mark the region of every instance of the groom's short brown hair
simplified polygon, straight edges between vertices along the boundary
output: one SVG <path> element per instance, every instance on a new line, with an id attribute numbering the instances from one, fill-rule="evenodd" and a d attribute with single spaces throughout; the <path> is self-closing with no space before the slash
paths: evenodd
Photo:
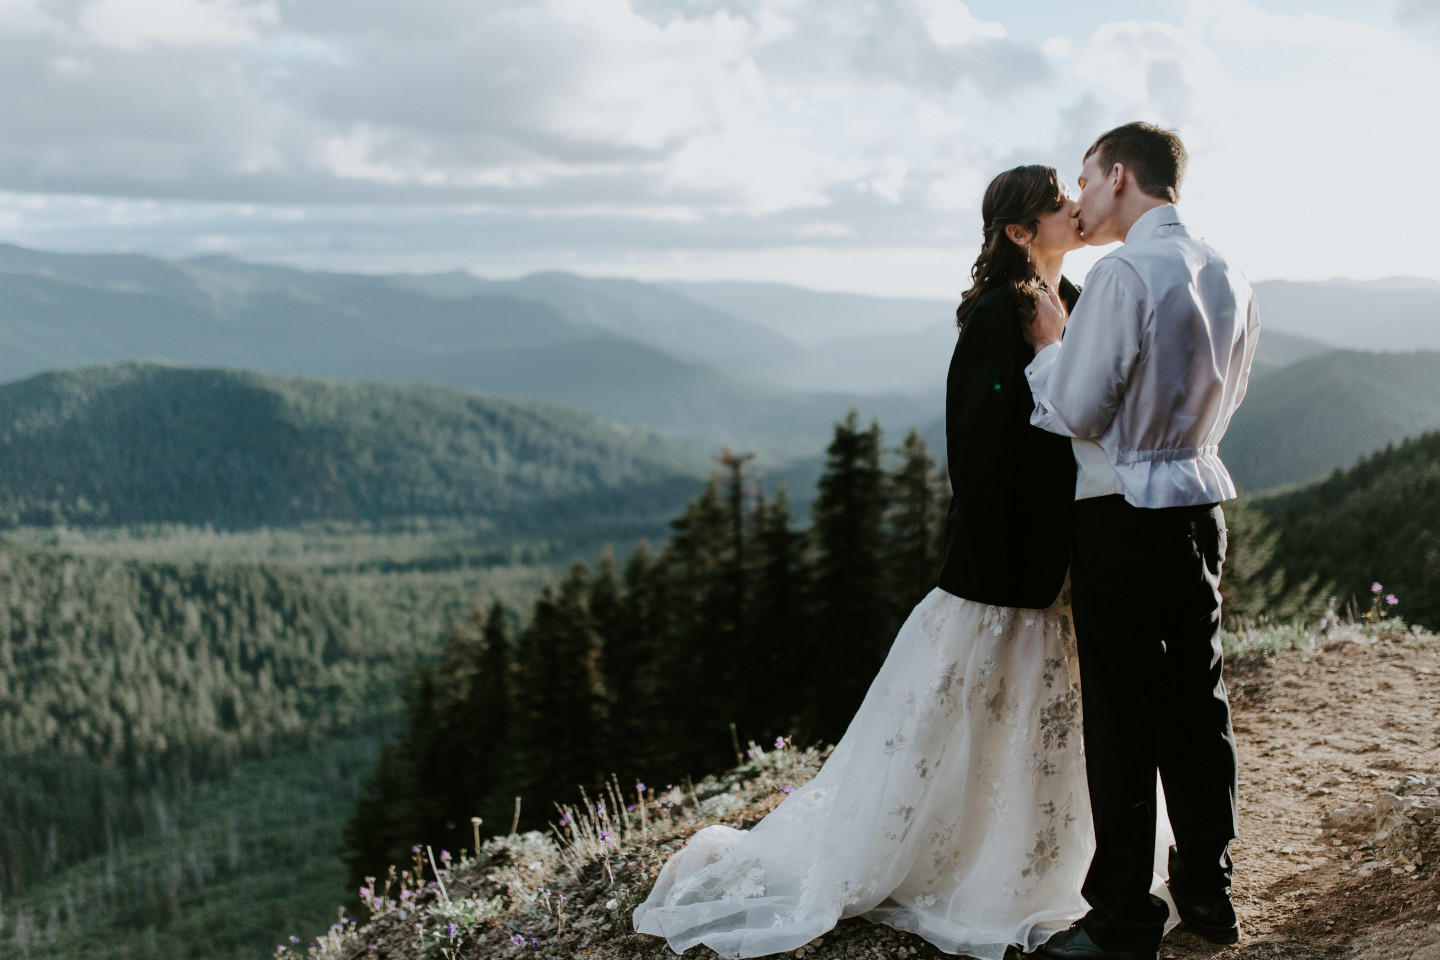
<path id="1" fill-rule="evenodd" d="M 1087 151 L 1083 160 L 1087 160 L 1098 151 L 1101 166 L 1108 171 L 1117 163 L 1122 164 L 1135 178 L 1137 185 L 1147 195 L 1173 203 L 1178 201 L 1180 188 L 1186 169 L 1188 157 L 1181 139 L 1175 131 L 1152 124 L 1136 121 L 1113 129 L 1101 135 Z"/>

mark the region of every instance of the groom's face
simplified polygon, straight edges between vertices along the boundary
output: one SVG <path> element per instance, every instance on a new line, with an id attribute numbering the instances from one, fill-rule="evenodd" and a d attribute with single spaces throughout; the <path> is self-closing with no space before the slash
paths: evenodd
<path id="1" fill-rule="evenodd" d="M 1113 189 L 1114 182 L 1113 171 L 1104 169 L 1101 164 L 1100 150 L 1086 158 L 1077 181 L 1080 191 L 1077 202 L 1079 210 L 1079 223 L 1082 237 L 1087 244 L 1102 245 L 1122 239 L 1114 222 L 1117 204 L 1117 198 Z"/>

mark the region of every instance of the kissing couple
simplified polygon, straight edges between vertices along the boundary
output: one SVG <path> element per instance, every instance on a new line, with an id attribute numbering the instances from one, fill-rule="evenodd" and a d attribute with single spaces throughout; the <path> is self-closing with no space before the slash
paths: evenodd
<path id="1" fill-rule="evenodd" d="M 953 493 L 938 584 L 911 612 L 846 732 L 819 772 L 749 831 L 707 826 L 671 857 L 633 918 L 636 931 L 665 937 L 677 953 L 702 942 L 727 958 L 755 957 L 796 949 L 830 930 L 840 918 L 860 916 L 920 935 L 947 953 L 997 960 L 1012 946 L 1046 960 L 1155 960 L 1162 937 L 1176 919 L 1216 944 L 1238 941 L 1228 846 L 1237 833 L 1237 758 L 1222 670 L 1220 577 L 1227 543 L 1221 502 L 1237 495 L 1217 448 L 1246 389 L 1259 331 L 1256 299 L 1244 277 L 1184 225 L 1175 207 L 1188 158 L 1176 132 L 1135 122 L 1102 134 L 1085 154 L 1074 200 L 1054 168 L 1021 166 L 996 176 L 982 198 L 983 244 L 956 315 L 960 329 L 947 380 L 947 462 Z M 1067 251 L 1122 241 L 1090 270 L 1083 293 L 1060 274 Z"/>

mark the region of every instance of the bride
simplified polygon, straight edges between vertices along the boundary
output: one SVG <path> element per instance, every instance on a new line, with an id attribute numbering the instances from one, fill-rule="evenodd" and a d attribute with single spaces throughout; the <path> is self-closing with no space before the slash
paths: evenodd
<path id="1" fill-rule="evenodd" d="M 946 952 L 1000 960 L 1009 944 L 1030 950 L 1086 912 L 1080 888 L 1094 845 L 1081 742 L 1079 677 L 1067 597 L 1068 540 L 1077 473 L 1069 441 L 1029 425 L 1033 403 L 1023 369 L 1033 356 L 1022 330 L 1034 315 L 1036 297 L 1053 286 L 1069 310 L 1079 293 L 1060 273 L 1064 254 L 1082 245 L 1072 201 L 1055 169 L 1031 164 L 1003 172 L 990 183 L 983 200 L 984 241 L 956 316 L 960 332 L 949 370 L 946 407 L 947 460 L 953 491 L 940 584 L 910 614 L 848 729 L 817 776 L 747 832 L 718 824 L 701 830 L 669 860 L 633 918 L 636 931 L 665 937 L 677 953 L 702 942 L 727 958 L 755 957 L 794 949 L 829 931 L 842 917 L 859 916 L 918 934 Z M 1157 850 L 1168 848 L 1168 825 L 1162 810 Z"/>

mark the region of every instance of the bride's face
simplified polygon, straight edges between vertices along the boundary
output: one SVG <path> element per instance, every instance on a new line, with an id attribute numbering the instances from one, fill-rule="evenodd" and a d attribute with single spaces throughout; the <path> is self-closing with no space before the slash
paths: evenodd
<path id="1" fill-rule="evenodd" d="M 1061 254 L 1081 247 L 1085 242 L 1080 232 L 1078 218 L 1079 207 L 1067 194 L 1058 208 L 1041 216 L 1038 221 L 1036 233 L 1033 243 L 1036 248 L 1052 254 Z"/>

